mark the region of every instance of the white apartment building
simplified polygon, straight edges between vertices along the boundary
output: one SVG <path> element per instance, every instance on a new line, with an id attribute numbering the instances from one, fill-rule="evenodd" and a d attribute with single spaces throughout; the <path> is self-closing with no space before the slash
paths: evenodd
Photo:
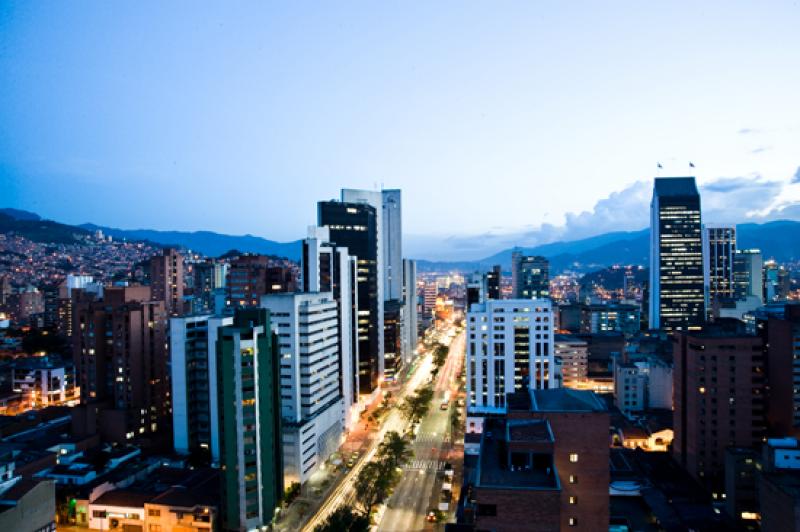
<path id="1" fill-rule="evenodd" d="M 270 310 L 273 329 L 278 335 L 280 360 L 281 406 L 283 425 L 284 482 L 287 486 L 294 482 L 304 483 L 342 443 L 346 411 L 340 388 L 338 307 L 330 292 L 317 293 L 287 293 L 264 295 L 260 307 Z"/>
<path id="2" fill-rule="evenodd" d="M 528 389 L 547 389 L 557 387 L 555 360 L 552 302 L 547 299 L 513 299 L 509 300 L 487 300 L 482 303 L 473 304 L 467 315 L 467 374 L 468 412 L 472 415 L 506 412 L 506 394 Z"/>

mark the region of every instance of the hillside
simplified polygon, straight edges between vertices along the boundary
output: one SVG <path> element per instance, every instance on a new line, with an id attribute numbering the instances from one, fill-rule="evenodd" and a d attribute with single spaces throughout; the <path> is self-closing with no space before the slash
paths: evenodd
<path id="1" fill-rule="evenodd" d="M 284 257 L 298 261 L 301 253 L 300 241 L 284 243 L 274 241 L 251 235 L 238 236 L 221 234 L 208 231 L 187 232 L 177 231 L 162 231 L 141 229 L 133 230 L 125 230 L 89 224 L 82 224 L 81 228 L 92 231 L 102 230 L 105 235 L 109 235 L 116 239 L 145 240 L 166 246 L 171 245 L 184 247 L 208 256 L 219 256 L 233 249 L 245 252 Z"/>
<path id="2" fill-rule="evenodd" d="M 4 210 L 0 215 L 0 233 L 7 233 L 11 232 L 25 237 L 32 241 L 42 243 L 74 244 L 90 236 L 89 232 L 84 229 L 51 221 L 42 220 L 37 218 L 33 219 L 29 217 L 18 219 L 7 212 L 12 210 Z M 24 211 L 15 211 L 19 213 L 24 213 Z"/>

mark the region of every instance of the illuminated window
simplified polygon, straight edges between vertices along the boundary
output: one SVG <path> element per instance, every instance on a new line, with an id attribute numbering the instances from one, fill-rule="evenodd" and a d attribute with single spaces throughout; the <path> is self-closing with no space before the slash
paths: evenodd
<path id="1" fill-rule="evenodd" d="M 572 463 L 577 463 L 578 461 L 578 454 L 576 453 L 571 453 L 569 456 L 569 461 Z"/>
<path id="2" fill-rule="evenodd" d="M 569 504 L 573 505 L 577 504 L 577 497 L 575 496 L 570 496 L 569 499 Z"/>
<path id="3" fill-rule="evenodd" d="M 568 522 L 569 526 L 577 526 L 578 522 L 577 523 L 577 518 L 573 517 L 570 517 Z"/>

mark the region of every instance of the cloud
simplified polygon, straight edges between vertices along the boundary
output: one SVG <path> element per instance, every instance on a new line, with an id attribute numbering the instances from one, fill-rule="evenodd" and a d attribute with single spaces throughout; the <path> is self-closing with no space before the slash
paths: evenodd
<path id="1" fill-rule="evenodd" d="M 767 151 L 771 149 L 771 147 L 767 146 L 761 146 L 751 150 L 751 154 L 758 154 Z"/>
<path id="2" fill-rule="evenodd" d="M 405 239 L 409 256 L 437 260 L 468 260 L 484 258 L 498 251 L 515 246 L 531 247 L 561 240 L 565 241 L 576 240 L 614 231 L 636 231 L 649 225 L 649 208 L 653 185 L 651 181 L 638 181 L 596 202 L 592 210 L 567 214 L 563 225 L 545 224 L 512 230 L 497 228 L 480 235 L 410 235 Z M 786 189 L 800 182 L 800 167 L 788 182 L 769 180 L 759 174 L 719 178 L 701 185 L 700 190 L 704 222 L 727 223 L 763 222 L 779 219 L 800 219 L 800 203 L 786 200 Z"/>
<path id="3" fill-rule="evenodd" d="M 759 131 L 758 130 L 751 128 L 743 128 L 738 131 L 738 134 L 744 135 L 757 133 Z"/>

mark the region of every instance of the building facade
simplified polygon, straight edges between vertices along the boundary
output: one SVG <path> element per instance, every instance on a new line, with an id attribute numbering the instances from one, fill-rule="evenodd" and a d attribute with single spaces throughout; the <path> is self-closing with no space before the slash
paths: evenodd
<path id="1" fill-rule="evenodd" d="M 233 317 L 216 317 L 212 315 L 197 315 L 182 317 L 173 317 L 170 322 L 171 381 L 173 402 L 172 413 L 173 443 L 176 452 L 183 454 L 193 454 L 204 457 L 213 463 L 218 463 L 220 459 L 218 389 L 217 391 L 218 374 L 216 350 L 219 328 L 233 325 Z"/>
<path id="2" fill-rule="evenodd" d="M 539 256 L 527 256 L 518 251 L 512 252 L 512 285 L 513 297 L 519 299 L 536 299 L 549 297 L 549 262 L 545 257 Z"/>
<path id="3" fill-rule="evenodd" d="M 673 417 L 674 431 L 673 452 L 676 459 L 694 478 L 716 492 L 721 494 L 724 484 L 724 459 L 726 446 L 757 447 L 766 434 L 765 419 L 765 362 L 761 338 L 745 333 L 744 324 L 737 320 L 720 320 L 698 332 L 681 332 L 674 337 L 674 408 Z"/>
<path id="4" fill-rule="evenodd" d="M 651 205 L 650 246 L 650 300 L 649 317 L 651 329 L 680 330 L 699 330 L 705 322 L 705 299 L 700 197 L 693 177 L 656 178 Z"/>
<path id="5" fill-rule="evenodd" d="M 353 203 L 331 201 L 318 203 L 318 226 L 327 226 L 331 244 L 347 248 L 349 253 L 357 258 L 358 326 L 358 357 L 359 393 L 363 395 L 371 395 L 377 390 L 384 371 L 383 348 L 383 281 L 382 266 L 383 262 L 379 220 L 374 206 L 363 201 Z"/>
<path id="6" fill-rule="evenodd" d="M 710 310 L 719 299 L 731 299 L 735 296 L 734 258 L 736 254 L 736 227 L 728 225 L 703 224 L 703 245 L 704 281 L 706 288 L 706 308 Z"/>
<path id="7" fill-rule="evenodd" d="M 268 311 L 261 309 L 246 309 L 235 312 L 234 323 L 220 328 L 216 347 L 220 442 L 220 463 L 223 475 L 221 506 L 223 529 L 241 531 L 254 529 L 270 524 L 283 496 L 283 471 L 281 445 L 281 416 L 280 361 L 275 344 Z"/>
<path id="8" fill-rule="evenodd" d="M 154 300 L 164 301 L 167 313 L 171 315 L 179 315 L 183 313 L 184 271 L 184 259 L 181 253 L 172 248 L 165 248 L 162 253 L 151 258 L 150 263 L 150 269 L 152 296 Z"/>
<path id="9" fill-rule="evenodd" d="M 506 412 L 506 394 L 527 389 L 548 389 L 556 386 L 554 338 L 552 303 L 545 299 L 530 300 L 488 300 L 482 304 L 474 304 L 467 314 L 467 380 L 468 412 L 476 414 Z"/>
<path id="10" fill-rule="evenodd" d="M 347 414 L 341 392 L 339 360 L 338 305 L 329 292 L 316 293 L 275 294 L 264 296 L 261 303 L 269 312 L 278 336 L 278 354 L 280 358 L 280 387 L 283 442 L 284 481 L 288 484 L 295 482 L 304 483 L 341 444 Z"/>

